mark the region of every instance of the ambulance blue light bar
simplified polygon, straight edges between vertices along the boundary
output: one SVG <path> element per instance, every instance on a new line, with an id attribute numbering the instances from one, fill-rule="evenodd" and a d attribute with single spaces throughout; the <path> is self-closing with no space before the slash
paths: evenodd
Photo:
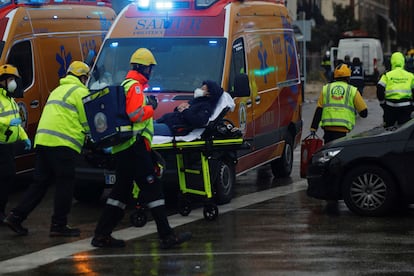
<path id="1" fill-rule="evenodd" d="M 154 0 L 156 1 L 150 0 L 136 0 L 135 2 L 139 10 L 170 10 L 185 9 L 189 9 L 190 7 L 190 0 L 188 1 L 180 1 L 160 0 Z"/>
<path id="2" fill-rule="evenodd" d="M 24 0 L 22 1 L 18 1 L 18 4 L 37 5 L 48 4 L 49 2 L 49 0 Z"/>

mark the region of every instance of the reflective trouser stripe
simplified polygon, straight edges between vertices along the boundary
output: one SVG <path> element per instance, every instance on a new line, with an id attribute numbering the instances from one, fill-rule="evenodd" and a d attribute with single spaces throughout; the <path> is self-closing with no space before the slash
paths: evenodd
<path id="1" fill-rule="evenodd" d="M 112 206 L 117 207 L 124 210 L 126 209 L 126 204 L 118 200 L 113 199 L 109 198 L 108 198 L 106 202 L 107 205 L 111 205 Z"/>
<path id="2" fill-rule="evenodd" d="M 407 101 L 408 102 L 403 102 L 395 103 L 388 101 L 386 101 L 386 104 L 392 107 L 396 107 L 409 106 L 411 105 L 411 102 Z"/>
<path id="3" fill-rule="evenodd" d="M 163 199 L 158 199 L 160 200 L 156 200 L 151 202 L 147 204 L 148 208 L 151 208 L 149 209 L 165 205 L 165 200 Z"/>

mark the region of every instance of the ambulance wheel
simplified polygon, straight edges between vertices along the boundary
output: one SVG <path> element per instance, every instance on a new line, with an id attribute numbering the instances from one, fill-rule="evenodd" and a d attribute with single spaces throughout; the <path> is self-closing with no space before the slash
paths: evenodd
<path id="1" fill-rule="evenodd" d="M 183 216 L 188 216 L 191 212 L 191 204 L 189 200 L 185 199 L 179 199 L 178 204 L 178 212 Z"/>
<path id="2" fill-rule="evenodd" d="M 204 206 L 203 211 L 204 218 L 209 221 L 211 221 L 215 220 L 218 216 L 218 207 L 215 205 L 217 204 L 209 203 Z"/>
<path id="3" fill-rule="evenodd" d="M 138 227 L 142 227 L 146 224 L 148 219 L 146 214 L 144 210 L 142 209 L 136 209 L 130 216 L 130 221 L 133 226 Z"/>
<path id="4" fill-rule="evenodd" d="M 214 190 L 215 194 L 215 200 L 218 205 L 229 203 L 232 200 L 234 191 L 235 177 L 235 169 L 234 165 L 229 162 L 224 161 L 219 159 L 218 164 L 218 174 L 212 186 Z"/>
<path id="5" fill-rule="evenodd" d="M 101 198 L 104 190 L 104 185 L 103 185 L 99 182 L 95 182 L 83 181 L 79 180 L 77 181 L 76 181 L 74 186 L 73 197 L 78 201 L 84 203 L 92 203 L 100 201 Z"/>
<path id="6" fill-rule="evenodd" d="M 293 141 L 292 137 L 289 132 L 288 134 L 287 132 L 285 139 L 285 145 L 282 156 L 279 158 L 271 162 L 271 166 L 272 172 L 275 177 L 287 177 L 291 175 L 293 164 Z"/>

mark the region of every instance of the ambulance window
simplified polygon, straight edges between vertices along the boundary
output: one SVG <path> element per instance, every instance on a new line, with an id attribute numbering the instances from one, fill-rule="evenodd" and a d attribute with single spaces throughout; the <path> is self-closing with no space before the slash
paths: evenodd
<path id="1" fill-rule="evenodd" d="M 296 44 L 295 43 L 294 36 L 293 32 L 291 33 L 285 33 L 284 36 L 285 45 L 286 67 L 287 65 L 286 72 L 286 82 L 289 83 L 295 82 L 299 82 L 299 70 L 297 60 Z"/>
<path id="2" fill-rule="evenodd" d="M 245 56 L 244 43 L 242 38 L 238 38 L 238 39 L 234 41 L 232 48 L 232 54 L 230 68 L 229 83 L 228 90 L 230 93 L 234 92 L 234 80 L 236 75 L 239 74 L 246 74 Z"/>
<path id="3" fill-rule="evenodd" d="M 16 66 L 22 78 L 23 85 L 24 89 L 28 88 L 31 84 L 33 80 L 33 73 L 32 54 L 30 41 L 25 41 L 16 44 L 11 48 L 10 54 L 8 58 L 8 63 Z"/>
<path id="4" fill-rule="evenodd" d="M 0 0 L 0 7 L 7 5 L 11 3 L 11 0 Z"/>

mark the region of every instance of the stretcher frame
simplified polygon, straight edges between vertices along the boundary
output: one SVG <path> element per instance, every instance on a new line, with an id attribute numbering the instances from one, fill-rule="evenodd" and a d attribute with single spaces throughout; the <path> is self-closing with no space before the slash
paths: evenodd
<path id="1" fill-rule="evenodd" d="M 207 125 L 201 139 L 193 141 L 177 141 L 177 137 L 173 136 L 171 142 L 152 145 L 152 149 L 160 153 L 162 152 L 175 154 L 179 187 L 181 194 L 178 204 L 179 208 L 178 212 L 183 216 L 187 216 L 191 211 L 191 202 L 185 198 L 188 195 L 204 196 L 204 202 L 203 215 L 206 220 L 215 220 L 218 215 L 218 209 L 216 204 L 213 199 L 213 188 L 211 182 L 210 167 L 209 160 L 212 159 L 215 153 L 225 151 L 234 152 L 238 150 L 250 148 L 249 143 L 241 137 L 218 137 L 213 131 L 220 122 L 222 122 L 225 115 L 231 108 L 227 107 L 222 110 L 218 116 Z M 140 227 L 145 225 L 147 219 L 142 206 L 137 203 L 136 210 L 130 217 L 131 223 L 135 226 Z M 201 169 L 186 168 L 185 161 L 184 161 L 186 153 L 196 153 L 200 154 Z M 199 189 L 190 186 L 185 175 L 201 175 L 202 183 Z M 135 198 L 138 199 L 139 189 L 135 184 L 133 193 Z M 238 162 L 235 154 L 233 162 L 235 164 Z"/>
<path id="2" fill-rule="evenodd" d="M 216 139 L 200 140 L 188 142 L 172 142 L 160 144 L 155 144 L 152 148 L 158 152 L 166 152 L 175 154 L 176 160 L 178 178 L 181 195 L 178 204 L 178 212 L 184 216 L 188 216 L 191 211 L 191 202 L 184 197 L 187 195 L 195 195 L 204 197 L 204 201 L 203 214 L 205 219 L 209 221 L 215 220 L 218 216 L 218 208 L 213 199 L 213 191 L 211 183 L 210 168 L 209 160 L 211 159 L 215 152 L 223 151 L 234 151 L 249 148 L 249 143 L 242 138 L 228 138 L 226 139 Z M 131 224 L 137 227 L 141 227 L 145 225 L 147 221 L 147 217 L 145 213 L 145 206 L 141 206 L 138 201 L 135 210 L 130 216 L 130 220 Z M 196 169 L 186 168 L 184 160 L 185 154 L 197 152 L 200 154 L 201 170 Z M 189 187 L 185 174 L 197 174 L 202 176 L 202 183 L 199 189 Z M 138 185 L 134 185 L 133 195 L 138 200 L 139 192 Z M 236 163 L 237 159 L 232 161 Z"/>
<path id="3" fill-rule="evenodd" d="M 210 200 L 213 196 L 211 184 L 209 160 L 213 152 L 216 151 L 230 150 L 232 151 L 240 149 L 246 146 L 243 138 L 231 138 L 227 139 L 201 140 L 186 142 L 172 142 L 163 144 L 153 145 L 152 149 L 159 151 L 173 151 L 176 155 L 176 162 L 180 191 L 184 194 L 188 193 L 205 196 Z M 187 152 L 193 152 L 195 151 L 200 152 L 201 167 L 201 171 L 192 169 L 185 168 L 184 161 L 184 154 Z M 186 173 L 193 174 L 202 174 L 203 182 L 203 190 L 188 188 L 187 182 L 185 177 Z"/>
<path id="4" fill-rule="evenodd" d="M 153 141 L 152 149 L 158 152 L 171 153 L 175 155 L 175 160 L 180 192 L 180 196 L 178 204 L 179 208 L 178 212 L 183 216 L 187 216 L 191 211 L 191 202 L 184 197 L 189 195 L 204 196 L 204 204 L 203 215 L 206 220 L 214 220 L 218 215 L 218 209 L 213 197 L 213 188 L 211 183 L 210 166 L 209 161 L 217 156 L 222 158 L 227 157 L 233 164 L 237 164 L 237 158 L 236 151 L 242 149 L 247 149 L 251 147 L 248 142 L 242 138 L 242 133 L 234 127 L 232 123 L 224 118 L 228 111 L 234 109 L 234 102 L 230 95 L 224 92 L 213 114 L 210 118 L 209 122 L 204 128 L 194 130 L 197 134 L 195 140 L 181 140 L 186 136 L 175 136 L 169 137 L 170 141 L 163 141 L 159 143 Z M 144 212 L 145 208 L 139 204 L 139 189 L 137 185 L 134 185 L 133 195 L 138 201 L 135 212 L 131 214 L 130 218 L 131 222 L 134 226 L 141 227 L 146 223 L 147 219 Z M 199 153 L 201 168 L 195 169 L 186 167 L 185 156 L 189 153 Z M 190 187 L 186 177 L 188 175 L 201 175 L 202 184 L 195 187 Z M 225 132 L 218 133 L 218 126 L 223 126 L 223 122 L 228 122 L 225 126 Z M 237 135 L 231 135 L 226 131 L 230 129 L 237 130 Z M 226 154 L 218 154 L 216 153 L 230 152 Z"/>

